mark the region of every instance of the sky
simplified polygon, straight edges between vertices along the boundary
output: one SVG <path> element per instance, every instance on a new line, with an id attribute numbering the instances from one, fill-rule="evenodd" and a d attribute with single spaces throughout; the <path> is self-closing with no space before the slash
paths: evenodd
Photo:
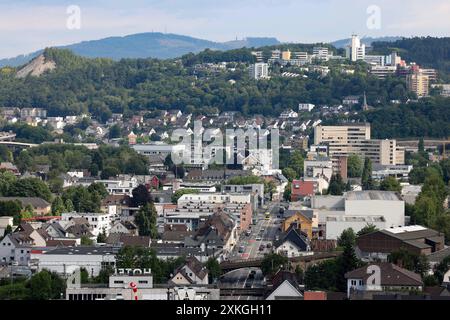
<path id="1" fill-rule="evenodd" d="M 444 0 L 195 0 L 62 0 L 0 0 L 0 59 L 28 53 L 50 46 L 71 44 L 85 40 L 99 39 L 110 36 L 120 36 L 143 32 L 165 32 L 191 36 L 214 41 L 226 41 L 254 36 L 263 37 L 275 37 L 284 42 L 299 42 L 303 43 L 326 42 L 347 38 L 354 33 L 362 36 L 450 36 L 450 0 Z M 78 6 L 79 16 L 76 11 L 68 12 L 69 6 Z"/>

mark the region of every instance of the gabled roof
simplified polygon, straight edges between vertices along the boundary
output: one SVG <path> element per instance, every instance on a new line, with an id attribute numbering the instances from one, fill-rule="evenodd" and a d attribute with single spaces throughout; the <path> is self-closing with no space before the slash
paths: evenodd
<path id="1" fill-rule="evenodd" d="M 187 257 L 186 260 L 185 266 L 186 266 L 195 273 L 198 278 L 203 279 L 207 276 L 208 273 L 203 265 L 197 258 L 193 257 Z"/>
<path id="2" fill-rule="evenodd" d="M 309 242 L 306 237 L 301 234 L 297 229 L 290 227 L 287 232 L 283 233 L 279 240 L 274 243 L 275 248 L 279 247 L 280 246 L 287 241 L 291 242 L 293 244 L 299 249 L 302 251 L 307 251 L 309 248 Z"/>
<path id="3" fill-rule="evenodd" d="M 377 265 L 380 269 L 381 282 L 380 283 L 381 286 L 424 286 L 420 275 L 408 270 L 401 268 L 394 264 L 390 263 L 377 263 L 372 265 Z M 345 279 L 362 279 L 365 283 L 371 274 L 367 273 L 367 266 L 345 273 Z"/>

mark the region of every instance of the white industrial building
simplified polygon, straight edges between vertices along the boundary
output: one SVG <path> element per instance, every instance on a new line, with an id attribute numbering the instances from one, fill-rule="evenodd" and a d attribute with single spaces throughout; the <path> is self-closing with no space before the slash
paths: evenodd
<path id="1" fill-rule="evenodd" d="M 383 228 L 399 227 L 405 225 L 405 203 L 398 193 L 387 191 L 350 191 L 341 196 L 313 196 L 311 199 L 311 207 L 317 215 L 319 219 L 319 228 L 326 229 L 327 239 L 328 235 L 333 238 L 338 234 L 339 230 L 344 230 L 351 227 L 355 233 L 362 229 L 366 225 L 371 224 L 378 225 Z M 328 225 L 332 229 L 328 232 Z"/>
<path id="2" fill-rule="evenodd" d="M 95 247 L 91 246 L 87 247 L 80 246 L 76 247 L 62 247 L 47 251 L 41 250 L 33 250 L 31 254 L 31 265 L 35 267 L 37 271 L 46 270 L 57 273 L 63 276 L 67 276 L 70 275 L 80 268 L 84 268 L 88 272 L 90 276 L 98 276 L 100 272 L 103 268 L 115 266 L 115 257 L 119 249 L 115 247 Z"/>

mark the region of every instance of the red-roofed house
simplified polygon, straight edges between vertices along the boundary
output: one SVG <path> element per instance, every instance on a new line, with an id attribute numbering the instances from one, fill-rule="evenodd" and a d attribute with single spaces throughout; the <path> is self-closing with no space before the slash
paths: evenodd
<path id="1" fill-rule="evenodd" d="M 298 201 L 302 199 L 303 197 L 308 196 L 313 196 L 315 193 L 315 183 L 316 182 L 312 181 L 294 180 L 292 181 L 291 194 L 291 201 Z"/>

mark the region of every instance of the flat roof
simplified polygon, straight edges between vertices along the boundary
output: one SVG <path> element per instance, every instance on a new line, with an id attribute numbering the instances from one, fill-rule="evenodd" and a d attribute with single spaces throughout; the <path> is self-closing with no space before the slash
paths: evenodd
<path id="1" fill-rule="evenodd" d="M 346 200 L 374 200 L 395 201 L 402 201 L 399 197 L 397 193 L 390 191 L 374 191 L 370 190 L 372 191 L 353 191 L 347 192 L 345 196 Z"/>
<path id="2" fill-rule="evenodd" d="M 114 255 L 118 252 L 119 248 L 115 247 L 102 247 L 82 246 L 78 246 L 74 247 L 65 247 L 57 248 L 44 253 L 46 254 L 51 255 Z"/>

